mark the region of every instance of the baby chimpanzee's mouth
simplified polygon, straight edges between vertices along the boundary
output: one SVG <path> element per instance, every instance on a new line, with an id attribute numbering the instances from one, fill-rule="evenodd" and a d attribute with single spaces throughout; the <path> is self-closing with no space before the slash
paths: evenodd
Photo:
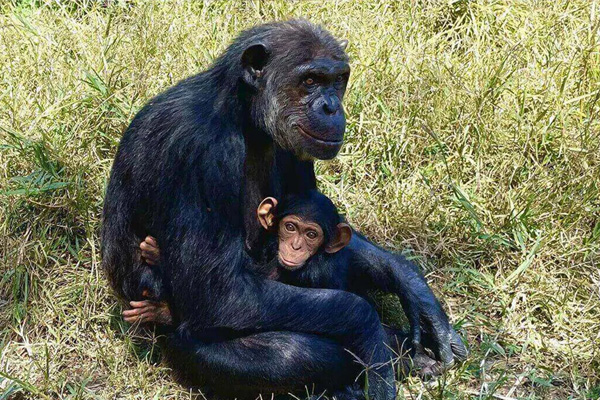
<path id="1" fill-rule="evenodd" d="M 286 260 L 281 254 L 278 256 L 280 264 L 285 268 L 291 270 L 297 269 L 303 265 L 303 263 L 296 263 Z"/>

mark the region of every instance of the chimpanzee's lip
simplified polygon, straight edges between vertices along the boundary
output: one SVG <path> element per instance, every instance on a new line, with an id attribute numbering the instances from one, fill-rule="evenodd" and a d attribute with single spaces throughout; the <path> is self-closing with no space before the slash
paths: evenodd
<path id="1" fill-rule="evenodd" d="M 298 263 L 294 263 L 287 260 L 281 255 L 278 256 L 278 257 L 281 264 L 283 264 L 283 266 L 289 269 L 294 269 L 299 267 L 303 265 L 304 264 Z"/>
<path id="2" fill-rule="evenodd" d="M 342 144 L 343 140 L 325 140 L 314 135 L 310 133 L 310 131 L 306 129 L 299 125 L 296 125 L 296 126 L 300 132 L 304 135 L 317 142 L 324 145 L 331 146 L 338 146 Z"/>

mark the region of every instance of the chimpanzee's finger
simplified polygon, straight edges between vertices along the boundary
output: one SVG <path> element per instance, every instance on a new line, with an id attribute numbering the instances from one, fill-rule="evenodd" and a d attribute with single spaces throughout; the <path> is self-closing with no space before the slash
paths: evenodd
<path id="1" fill-rule="evenodd" d="M 144 241 L 155 248 L 158 248 L 158 244 L 155 238 L 151 236 L 147 236 Z"/>
<path id="2" fill-rule="evenodd" d="M 126 310 L 122 312 L 123 317 L 131 317 L 140 315 L 150 311 L 150 308 L 146 307 L 141 307 L 143 308 L 137 308 L 129 310 Z"/>
<path id="3" fill-rule="evenodd" d="M 141 242 L 140 245 L 141 250 L 144 251 L 152 252 L 153 248 L 154 249 L 151 245 L 144 241 L 145 242 Z"/>
<path id="4" fill-rule="evenodd" d="M 160 258 L 160 253 L 158 248 L 154 248 L 148 253 L 152 254 L 154 259 L 157 260 Z"/>
<path id="5" fill-rule="evenodd" d="M 145 251 L 155 256 L 159 256 L 159 249 L 148 245 L 147 243 L 143 242 L 144 246 L 140 245 L 142 251 Z"/>
<path id="6" fill-rule="evenodd" d="M 159 254 L 159 249 L 154 240 L 150 240 L 146 239 L 145 241 L 140 244 L 140 248 L 145 251 L 147 251 L 158 256 Z"/>
<path id="7" fill-rule="evenodd" d="M 445 318 L 441 318 L 438 314 L 434 313 L 426 315 L 425 321 L 429 332 L 429 338 L 427 346 L 433 351 L 437 359 L 443 363 L 449 365 L 454 362 L 454 355 L 451 344 L 452 340 L 451 327 Z"/>
<path id="8" fill-rule="evenodd" d="M 147 237 L 144 242 L 140 243 L 140 248 L 142 252 L 142 256 L 144 259 L 144 261 L 150 265 L 156 265 L 160 258 L 160 253 L 158 247 L 155 246 L 155 240 L 149 240 Z"/>
<path id="9" fill-rule="evenodd" d="M 134 315 L 142 313 L 145 310 L 149 309 L 149 307 L 138 307 L 129 310 L 125 310 L 121 313 L 124 315 Z"/>
<path id="10" fill-rule="evenodd" d="M 469 351 L 467 347 L 462 340 L 461 336 L 451 327 L 451 336 L 452 334 L 451 343 L 451 347 L 455 358 L 459 361 L 464 361 L 468 357 Z"/>
<path id="11" fill-rule="evenodd" d="M 138 316 L 134 316 L 136 317 L 124 317 L 124 321 L 131 324 L 135 324 L 136 323 L 140 320 Z"/>
<path id="12" fill-rule="evenodd" d="M 431 334 L 432 336 L 429 341 L 432 343 L 427 347 L 432 351 L 436 358 L 438 360 L 444 364 L 450 365 L 454 363 L 454 354 L 452 350 L 451 341 L 451 336 L 449 332 L 442 328 L 437 330 L 433 329 Z"/>
<path id="13" fill-rule="evenodd" d="M 149 306 L 153 305 L 153 303 L 151 301 L 147 300 L 144 300 L 140 301 L 130 301 L 129 303 L 132 308 L 137 308 Z"/>
<path id="14" fill-rule="evenodd" d="M 144 313 L 139 313 L 141 314 L 123 316 L 124 320 L 125 321 L 129 323 L 134 323 L 143 322 L 146 314 Z"/>
<path id="15" fill-rule="evenodd" d="M 421 332 L 420 317 L 418 312 L 410 312 L 408 317 L 410 325 L 410 340 L 411 348 L 410 355 L 412 356 L 416 354 L 414 353 L 422 348 L 421 339 Z"/>
<path id="16" fill-rule="evenodd" d="M 143 250 L 142 252 L 142 256 L 145 262 L 148 264 L 153 266 L 157 264 L 157 262 L 158 258 L 154 254 Z"/>

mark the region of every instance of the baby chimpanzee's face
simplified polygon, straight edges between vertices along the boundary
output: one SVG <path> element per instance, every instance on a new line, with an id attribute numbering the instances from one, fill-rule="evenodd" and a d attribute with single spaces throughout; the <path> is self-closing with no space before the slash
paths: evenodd
<path id="1" fill-rule="evenodd" d="M 324 234 L 322 228 L 316 223 L 312 221 L 306 220 L 296 215 L 287 215 L 279 221 L 278 232 L 278 256 L 280 264 L 286 268 L 292 270 L 302 267 L 311 256 L 315 255 L 324 243 Z"/>
<path id="2" fill-rule="evenodd" d="M 275 212 L 278 202 L 274 197 L 266 197 L 259 205 L 257 211 L 257 217 L 262 227 L 266 230 L 277 235 L 278 241 L 278 258 L 280 266 L 290 270 L 300 269 L 309 259 L 320 251 L 329 254 L 336 253 L 349 244 L 352 237 L 352 231 L 349 225 L 344 222 L 338 222 L 340 218 L 333 203 L 323 195 L 315 190 L 303 195 L 290 196 L 278 216 Z M 325 240 L 327 235 L 327 244 Z"/>

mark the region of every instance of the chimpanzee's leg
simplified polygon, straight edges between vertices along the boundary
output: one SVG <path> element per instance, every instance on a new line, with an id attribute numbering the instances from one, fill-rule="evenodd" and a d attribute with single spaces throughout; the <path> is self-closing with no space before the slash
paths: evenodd
<path id="1" fill-rule="evenodd" d="M 279 282 L 259 279 L 254 275 L 245 274 L 241 277 L 232 276 L 230 281 L 237 292 L 222 298 L 218 319 L 200 325 L 190 319 L 182 324 L 194 338 L 206 340 L 206 332 L 217 331 L 210 335 L 217 343 L 207 352 L 211 357 L 202 356 L 188 343 L 179 344 L 180 353 L 194 358 L 186 364 L 175 363 L 174 370 L 192 371 L 197 364 L 203 377 L 226 376 L 227 386 L 243 388 L 254 381 L 248 381 L 248 376 L 261 379 L 286 388 L 290 382 L 309 382 L 324 373 L 326 388 L 337 382 L 330 377 L 340 373 L 357 379 L 356 369 L 347 365 L 349 360 L 355 359 L 361 361 L 355 365 L 367 367 L 368 391 L 371 399 L 395 399 L 395 387 L 391 353 L 386 344 L 386 335 L 375 310 L 367 301 L 352 293 L 334 290 L 300 288 L 286 285 Z M 266 346 L 264 352 L 259 351 L 264 362 L 258 362 L 256 344 L 250 339 L 243 345 L 228 347 L 228 341 L 223 342 L 224 331 L 238 335 L 238 340 L 246 340 L 242 337 L 270 333 L 275 343 Z M 279 344 L 280 332 L 289 334 L 288 344 L 284 347 Z M 335 348 L 337 356 L 333 357 L 334 365 L 329 361 L 332 343 L 337 343 Z M 344 356 L 344 363 L 335 361 L 343 354 L 343 349 L 349 349 L 351 358 Z M 362 376 L 358 384 L 365 384 Z M 320 372 L 311 375 L 311 370 Z"/>
<path id="2" fill-rule="evenodd" d="M 238 319 L 237 323 L 247 324 L 250 329 L 257 327 L 265 331 L 287 331 L 320 335 L 334 339 L 351 352 L 368 368 L 366 375 L 369 383 L 369 396 L 378 399 L 395 399 L 395 386 L 393 378 L 392 355 L 385 342 L 387 338 L 376 311 L 366 300 L 352 293 L 336 290 L 300 288 L 283 284 L 279 282 L 260 279 L 255 281 L 259 286 L 253 288 L 249 282 L 242 286 L 250 290 L 249 297 L 258 296 L 249 303 L 255 304 L 258 312 L 257 319 L 253 321 L 246 321 Z M 234 321 L 229 315 L 228 321 Z"/>
<path id="3" fill-rule="evenodd" d="M 354 360 L 353 356 L 334 340 L 313 335 L 290 332 L 264 332 L 233 339 L 213 342 L 199 340 L 190 336 L 185 328 L 180 328 L 169 336 L 165 350 L 167 363 L 177 363 L 179 371 L 188 371 L 187 375 L 179 378 L 185 383 L 195 385 L 206 385 L 219 394 L 244 398 L 244 394 L 254 400 L 259 394 L 284 393 L 295 392 L 300 394 L 308 391 L 316 393 L 328 389 L 330 395 L 338 390 L 347 393 L 353 393 L 351 386 L 362 367 Z M 360 394 L 351 398 L 359 399 L 363 398 Z M 181 368 L 183 362 L 186 366 Z"/>

